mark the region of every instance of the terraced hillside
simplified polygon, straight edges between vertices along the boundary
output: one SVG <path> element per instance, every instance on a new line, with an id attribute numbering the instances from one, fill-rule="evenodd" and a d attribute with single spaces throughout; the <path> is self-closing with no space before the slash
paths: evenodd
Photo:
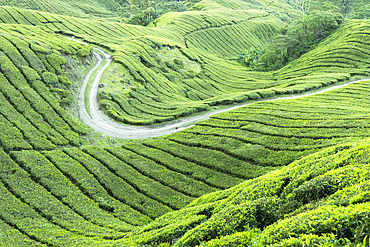
<path id="1" fill-rule="evenodd" d="M 10 246 L 169 246 L 226 246 L 233 245 L 256 246 L 301 246 L 305 243 L 334 246 L 361 241 L 368 233 L 368 190 L 369 109 L 368 94 L 370 82 L 365 80 L 336 90 L 299 99 L 255 103 L 231 112 L 216 115 L 182 132 L 148 140 L 117 141 L 120 145 L 108 140 L 103 146 L 91 146 L 92 131 L 65 111 L 72 97 L 70 76 L 73 72 L 72 66 L 79 61 L 90 61 L 93 55 L 91 46 L 68 40 L 59 34 L 68 35 L 105 48 L 113 55 L 114 62 L 103 76 L 104 87 L 99 92 L 100 103 L 105 112 L 118 121 L 139 125 L 169 121 L 198 111 L 212 109 L 215 105 L 254 100 L 307 91 L 369 74 L 369 21 L 348 21 L 313 50 L 276 72 L 257 72 L 242 66 L 234 60 L 240 50 L 252 45 L 261 46 L 287 24 L 283 21 L 296 17 L 296 12 L 283 2 L 242 2 L 234 1 L 201 1 L 193 5 L 193 11 L 165 14 L 149 27 L 104 22 L 9 7 L 0 8 L 0 186 L 0 242 Z"/>
<path id="2" fill-rule="evenodd" d="M 271 97 L 275 95 L 302 92 L 345 80 L 354 75 L 367 75 L 367 53 L 362 51 L 366 49 L 366 43 L 359 42 L 355 39 L 366 40 L 367 34 L 368 22 L 348 22 L 318 48 L 297 60 L 294 64 L 273 73 L 264 73 L 252 71 L 229 59 L 235 58 L 242 49 L 251 46 L 262 46 L 264 42 L 276 34 L 285 24 L 274 15 L 263 10 L 236 10 L 228 8 L 210 10 L 169 13 L 156 20 L 156 27 L 147 28 L 115 23 L 96 22 L 38 12 L 20 12 L 40 19 L 33 22 L 32 25 L 43 25 L 55 31 L 80 37 L 89 42 L 100 45 L 112 50 L 115 63 L 111 67 L 110 73 L 106 73 L 103 79 L 106 87 L 99 91 L 100 105 L 111 118 L 124 123 L 142 125 L 168 121 L 204 110 L 210 110 L 211 106 Z M 31 24 L 19 19 L 18 23 Z M 338 49 L 332 50 L 333 45 Z M 352 49 L 356 50 L 354 56 Z M 294 66 L 294 72 L 290 69 Z M 290 16 L 285 14 L 286 19 Z"/>
<path id="3" fill-rule="evenodd" d="M 73 55 L 79 54 L 86 56 L 91 52 L 89 47 L 66 41 L 63 37 L 58 37 L 41 27 L 34 28 L 9 25 L 0 25 L 0 40 L 1 44 L 0 51 L 0 107 L 2 131 L 0 137 L 1 147 L 7 151 L 32 149 L 41 150 L 47 150 L 54 149 L 58 146 L 80 145 L 82 141 L 80 134 L 86 133 L 85 129 L 62 108 L 63 102 L 68 102 L 70 95 L 69 88 L 71 84 L 61 68 L 67 62 L 61 53 Z"/>
<path id="4" fill-rule="evenodd" d="M 183 138 L 183 133 L 172 135 L 162 140 L 147 141 L 142 143 L 128 143 L 123 146 L 103 149 L 98 147 L 70 148 L 41 152 L 30 150 L 2 152 L 2 170 L 0 178 L 7 191 L 3 198 L 18 198 L 18 204 L 5 204 L 1 216 L 8 225 L 13 226 L 26 235 L 35 238 L 39 241 L 59 245 L 71 244 L 71 237 L 78 243 L 93 244 L 95 235 L 101 242 L 105 239 L 123 239 L 126 232 L 151 221 L 161 215 L 183 207 L 199 196 L 238 184 L 245 179 L 259 176 L 273 169 L 261 161 L 259 167 L 247 159 L 253 157 L 271 157 L 270 163 L 276 166 L 288 163 L 290 159 L 295 159 L 324 147 L 351 140 L 361 140 L 368 135 L 367 117 L 366 92 L 368 81 L 318 96 L 287 102 L 283 104 L 267 103 L 262 107 L 260 103 L 226 114 L 230 119 L 234 116 L 237 120 L 231 123 L 240 124 L 243 116 L 261 120 L 267 117 L 273 122 L 281 124 L 283 128 L 297 128 L 299 134 L 299 127 L 284 125 L 306 123 L 305 129 L 301 124 L 301 130 L 309 130 L 308 138 L 271 136 L 251 139 L 257 141 L 266 140 L 264 144 L 252 145 L 232 137 L 220 137 L 211 134 L 212 139 L 191 137 L 198 128 L 203 128 L 204 123 L 188 130 L 187 139 Z M 22 225 L 17 224 L 24 216 L 11 217 L 5 209 L 26 210 L 19 203 L 26 203 L 28 210 L 35 211 L 41 214 L 40 219 L 49 224 L 51 228 L 34 230 L 36 223 L 27 221 Z M 275 122 L 270 112 L 281 113 L 276 117 L 300 115 L 296 121 L 289 118 L 283 123 L 279 117 Z M 57 238 L 59 232 L 49 233 L 60 227 L 69 233 L 63 238 Z M 260 151 L 266 143 L 274 147 L 269 153 Z M 291 105 L 298 106 L 302 104 L 298 112 L 291 109 Z M 237 155 L 234 146 L 244 150 Z M 211 126 L 215 119 L 205 121 Z M 58 217 L 66 214 L 73 218 Z M 303 113 L 312 120 L 305 120 Z M 268 142 L 269 137 L 276 142 Z M 289 149 L 289 145 L 299 150 Z M 250 153 L 254 149 L 260 153 Z M 247 111 L 258 112 L 253 115 Z M 337 102 L 346 102 L 340 106 Z M 38 193 L 26 193 L 31 190 Z M 150 238 L 142 241 L 154 241 Z M 321 135 L 321 139 L 317 139 L 317 135 Z"/>
<path id="5" fill-rule="evenodd" d="M 369 139 L 359 142 L 349 143 L 332 147 L 298 160 L 283 168 L 256 179 L 250 180 L 228 190 L 207 195 L 194 201 L 184 209 L 171 213 L 157 219 L 152 223 L 132 233 L 127 238 L 139 246 L 147 244 L 172 243 L 176 246 L 293 246 L 353 246 L 354 240 L 361 240 L 370 231 L 368 222 L 369 212 Z"/>
<path id="6" fill-rule="evenodd" d="M 261 175 L 272 168 L 252 165 L 245 157 L 230 155 L 225 148 L 218 146 L 235 147 L 235 140 L 213 140 L 214 150 L 209 147 L 207 138 L 203 138 L 202 147 L 177 142 L 184 135 L 180 133 L 161 140 L 156 140 L 140 143 L 128 143 L 123 146 L 103 149 L 97 147 L 67 148 L 42 152 L 31 150 L 1 152 L 1 169 L 0 178 L 3 188 L 3 197 L 7 199 L 2 203 L 1 218 L 4 230 L 11 241 L 19 244 L 23 241 L 43 243 L 60 246 L 69 245 L 107 245 L 112 244 L 128 246 L 170 241 L 185 233 L 183 225 L 189 225 L 194 228 L 200 220 L 211 215 L 208 205 L 196 207 L 196 215 L 187 209 L 168 216 L 174 219 L 178 213 L 182 217 L 189 218 L 189 222 L 177 221 L 162 229 L 162 224 L 167 225 L 167 217 L 161 218 L 143 228 L 139 228 L 132 239 L 127 234 L 139 226 L 150 222 L 159 216 L 184 207 L 194 199 L 200 196 L 241 182 L 245 179 Z M 302 114 L 305 113 L 315 121 L 313 126 L 306 126 L 314 133 L 324 127 L 326 139 L 317 146 L 318 151 L 321 147 L 351 140 L 362 140 L 366 135 L 367 111 L 366 96 L 367 81 L 321 95 L 298 100 L 293 100 L 284 104 L 258 103 L 228 114 L 238 119 L 235 123 L 240 124 L 242 116 L 253 116 L 248 110 L 255 112 L 259 108 L 266 109 L 253 117 L 261 120 L 267 112 L 286 112 L 288 116 L 298 113 L 286 106 L 302 104 L 298 122 L 303 123 Z M 231 237 L 226 237 L 226 241 L 247 241 L 255 235 L 245 232 Z M 185 246 L 192 246 L 197 241 L 213 239 L 209 237 L 185 240 Z M 290 145 L 294 146 L 299 138 L 285 138 L 284 147 Z M 343 128 L 349 129 L 348 134 L 342 138 L 327 140 L 343 134 Z M 328 241 L 327 238 L 308 236 L 318 242 Z M 305 152 L 292 152 L 297 159 Z M 349 133 L 359 131 L 359 126 L 364 132 L 357 135 Z M 269 176 L 276 179 L 278 170 Z M 258 157 L 275 157 L 258 153 Z M 25 221 L 25 214 L 29 215 L 33 219 Z M 149 231 L 152 227 L 158 229 L 154 233 Z M 314 110 L 325 109 L 325 114 Z M 337 152 L 330 150 L 320 156 L 328 156 L 327 152 Z M 228 195 L 239 187 L 224 193 Z M 328 195 L 326 190 L 318 196 Z M 311 143 L 304 143 L 303 150 Z M 329 123 L 341 123 L 341 127 Z M 315 146 L 307 152 L 315 152 Z M 312 116 L 321 117 L 320 122 Z M 198 205 L 196 200 L 189 205 Z M 190 138 L 190 143 L 194 143 L 194 138 Z M 333 150 L 341 150 L 344 148 L 333 148 Z M 305 161 L 313 159 L 310 155 Z M 13 211 L 23 213 L 14 215 Z M 305 124 L 310 125 L 310 121 L 306 120 Z M 256 180 L 259 184 L 263 177 Z M 346 102 L 340 106 L 337 102 Z M 268 199 L 269 203 L 278 203 Z M 39 228 L 40 224 L 48 226 Z M 258 234 L 257 228 L 252 232 Z M 216 241 L 213 246 L 221 244 Z M 212 119 L 205 122 L 216 122 Z M 193 132 L 197 127 L 188 130 Z M 253 138 L 258 141 L 264 138 Z M 285 155 L 283 150 L 279 156 Z M 353 236 L 345 236 L 353 240 Z M 331 157 L 325 160 L 335 160 Z M 238 147 L 244 148 L 243 143 Z M 314 140 L 312 146 L 317 145 Z M 280 117 L 277 122 L 281 124 Z M 312 107 L 307 107 L 310 102 Z"/>
<path id="7" fill-rule="evenodd" d="M 161 243 L 175 243 L 175 246 L 227 246 L 238 244 L 249 246 L 293 246 L 301 243 L 334 246 L 342 246 L 346 243 L 361 240 L 368 230 L 368 179 L 369 145 L 367 140 L 333 147 L 308 156 L 285 167 L 261 177 L 245 182 L 231 189 L 209 194 L 194 201 L 183 209 L 167 214 L 140 228 L 134 226 L 150 222 L 150 215 L 154 216 L 169 210 L 159 204 L 150 194 L 161 193 L 161 188 L 148 184 L 152 192 L 130 192 L 129 196 L 120 189 L 130 187 L 130 181 L 124 181 L 122 174 L 125 168 L 120 162 L 113 162 L 114 153 L 118 151 L 121 157 L 126 153 L 116 148 L 106 151 L 96 148 L 90 148 L 82 151 L 78 149 L 69 149 L 39 153 L 35 151 L 15 151 L 8 154 L 1 152 L 0 192 L 2 197 L 0 219 L 2 235 L 2 242 L 20 246 L 24 245 L 73 246 L 142 246 L 146 245 L 155 246 Z M 143 184 L 143 180 L 136 176 L 136 180 Z M 113 167 L 111 173 L 107 165 Z M 170 195 L 165 193 L 164 199 Z"/>
<path id="8" fill-rule="evenodd" d="M 85 18 L 96 16 L 105 16 L 114 14 L 110 11 L 117 11 L 119 5 L 113 0 L 99 0 L 95 1 L 91 0 L 35 0 L 14 0 L 10 1 L 6 0 L 0 0 L 0 6 L 8 6 L 26 9 L 29 9 L 41 11 L 78 17 Z M 7 11 L 7 9 L 4 10 Z"/>
<path id="9" fill-rule="evenodd" d="M 119 121 L 132 124 L 149 124 L 171 120 L 200 110 L 209 109 L 209 105 L 230 102 L 230 96 L 225 100 L 225 93 L 234 93 L 249 90 L 254 87 L 258 89 L 267 87 L 275 82 L 269 80 L 261 83 L 247 81 L 248 78 L 255 77 L 254 73 L 243 69 L 240 75 L 233 76 L 229 79 L 240 81 L 241 86 L 236 88 L 232 85 L 222 85 L 223 78 L 213 77 L 202 67 L 209 61 L 210 66 L 221 69 L 226 65 L 226 69 L 235 71 L 235 67 L 242 68 L 236 63 L 230 63 L 224 59 L 225 49 L 220 49 L 216 65 L 212 62 L 216 58 L 214 54 L 203 50 L 197 52 L 194 42 L 204 42 L 193 40 L 191 33 L 202 32 L 205 27 L 208 34 L 211 29 L 218 32 L 224 29 L 234 32 L 238 27 L 245 38 L 252 34 L 252 39 L 236 43 L 230 55 L 235 56 L 247 45 L 258 42 L 259 44 L 276 33 L 285 24 L 273 15 L 261 10 L 236 10 L 224 8 L 221 16 L 220 10 L 197 11 L 172 14 L 167 14 L 157 21 L 157 27 L 147 28 L 133 26 L 116 23 L 108 23 L 89 21 L 83 19 L 71 18 L 33 11 L 26 13 L 39 18 L 32 25 L 44 25 L 54 31 L 81 37 L 86 41 L 106 47 L 113 51 L 113 56 L 124 78 L 119 81 L 121 89 L 117 91 L 113 84 L 99 94 L 102 106 L 111 117 Z M 162 61 L 161 56 L 167 57 L 168 49 L 174 54 L 179 54 L 178 65 L 175 66 L 174 61 Z M 17 19 L 19 24 L 30 24 L 21 20 L 10 16 L 6 19 Z M 178 67 L 185 62 L 184 69 Z M 225 40 L 226 44 L 231 44 L 230 40 Z M 167 20 L 171 21 L 168 25 L 164 25 Z M 236 95 L 231 97 L 231 101 L 235 100 Z M 190 89 L 199 88 L 198 92 Z M 190 21 L 189 25 L 182 24 Z M 202 90 L 209 90 L 208 94 Z M 240 76 L 246 77 L 240 80 Z M 108 77 L 108 82 L 112 83 Z"/>
<path id="10" fill-rule="evenodd" d="M 324 148 L 339 143 L 355 140 L 360 140 L 369 136 L 368 100 L 369 80 L 347 86 L 343 88 L 325 93 L 299 99 L 257 103 L 229 112 L 216 115 L 207 120 L 197 123 L 195 127 L 183 131 L 167 137 L 161 142 L 176 154 L 185 147 L 192 149 L 198 147 L 209 149 L 218 150 L 234 157 L 247 161 L 252 164 L 257 164 L 263 166 L 276 166 L 287 165 L 296 159 Z M 253 174 L 249 170 L 242 169 L 245 174 Z M 153 144 L 159 146 L 158 141 Z"/>

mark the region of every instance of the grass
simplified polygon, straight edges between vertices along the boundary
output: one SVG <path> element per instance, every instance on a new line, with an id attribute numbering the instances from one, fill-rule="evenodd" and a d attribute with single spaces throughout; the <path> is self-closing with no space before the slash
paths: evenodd
<path id="1" fill-rule="evenodd" d="M 85 76 L 95 63 L 95 58 L 94 56 L 90 56 L 90 57 L 82 61 L 81 61 L 75 57 L 76 58 L 72 58 L 68 59 L 67 57 L 67 67 L 69 68 L 66 72 L 68 79 L 73 82 L 72 86 L 72 90 L 74 101 L 69 104 L 69 106 L 65 108 L 69 114 L 73 116 L 77 119 L 78 118 L 77 99 L 79 91 Z M 86 89 L 87 91 L 88 89 L 89 85 L 91 90 L 91 87 L 92 79 L 91 81 L 90 79 Z M 89 105 L 87 101 L 87 96 L 85 93 L 85 105 L 88 106 Z M 90 108 L 86 107 L 86 109 L 89 114 L 89 109 Z"/>
<path id="2" fill-rule="evenodd" d="M 103 68 L 106 62 L 105 60 L 94 72 L 91 76 L 86 86 L 86 89 L 84 95 L 84 99 L 86 111 L 88 112 L 89 116 L 90 114 L 90 103 L 89 99 L 90 91 L 91 91 L 94 80 L 99 70 Z"/>
<path id="3" fill-rule="evenodd" d="M 133 82 L 133 78 L 130 75 L 124 68 L 121 64 L 113 62 L 105 71 L 103 75 L 100 83 L 105 85 L 104 88 L 99 88 L 99 93 L 107 95 L 115 93 L 126 96 L 130 90 L 132 88 L 138 86 Z"/>

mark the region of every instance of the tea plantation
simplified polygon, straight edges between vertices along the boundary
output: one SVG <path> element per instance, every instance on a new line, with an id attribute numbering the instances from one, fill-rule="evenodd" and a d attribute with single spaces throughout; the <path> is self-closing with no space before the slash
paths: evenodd
<path id="1" fill-rule="evenodd" d="M 305 54 L 291 61 L 279 70 L 267 72 L 257 71 L 236 61 L 240 52 L 251 47 L 262 49 L 287 27 L 301 18 L 300 13 L 285 1 L 219 0 L 185 1 L 188 11 L 163 14 L 145 27 L 114 22 L 109 19 L 96 20 L 97 16 L 111 18 L 120 1 L 72 1 L 44 0 L 0 1 L 0 59 L 0 246 L 286 246 L 364 246 L 370 236 L 369 173 L 370 155 L 370 78 L 370 20 L 344 20 L 331 34 Z M 169 122 L 236 103 L 251 103 L 238 109 L 214 115 L 174 134 L 142 140 L 117 140 L 102 138 L 80 120 L 74 110 L 82 71 L 87 73 L 99 56 L 92 46 L 100 47 L 112 55 L 113 62 L 103 74 L 97 97 L 101 109 L 111 118 L 123 124 L 143 126 Z M 319 90 L 359 79 L 363 79 L 334 90 L 299 98 L 271 100 L 277 98 Z M 88 44 L 66 39 L 72 37 Z"/>
<path id="2" fill-rule="evenodd" d="M 113 15 L 112 11 L 118 10 L 119 6 L 114 0 L 100 0 L 96 1 L 90 0 L 37 0 L 33 1 L 27 0 L 0 0 L 0 6 L 8 6 L 26 9 L 29 9 L 47 12 L 85 18 L 94 17 L 100 17 L 109 15 Z M 18 10 L 8 9 L 4 9 L 2 14 L 17 15 Z"/>

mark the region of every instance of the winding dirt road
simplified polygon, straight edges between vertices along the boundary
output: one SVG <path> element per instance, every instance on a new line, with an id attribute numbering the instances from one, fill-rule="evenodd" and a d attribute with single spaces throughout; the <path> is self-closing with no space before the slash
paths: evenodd
<path id="1" fill-rule="evenodd" d="M 220 113 L 233 110 L 242 107 L 258 102 L 262 102 L 293 99 L 311 96 L 344 87 L 350 84 L 368 80 L 366 79 L 358 80 L 339 85 L 334 86 L 308 94 L 289 96 L 277 98 L 260 100 L 250 103 L 243 104 L 209 112 L 199 115 L 185 118 L 158 125 L 148 126 L 135 126 L 125 125 L 114 121 L 107 116 L 103 111 L 99 109 L 99 105 L 97 97 L 98 87 L 103 73 L 112 61 L 111 56 L 99 48 L 95 48 L 94 54 L 97 60 L 96 64 L 88 73 L 84 79 L 83 84 L 80 90 L 78 98 L 78 108 L 80 117 L 84 123 L 90 126 L 96 131 L 108 136 L 116 138 L 131 139 L 143 139 L 151 137 L 157 137 L 174 133 L 193 126 L 198 121 L 206 119 L 211 116 Z M 97 76 L 96 76 L 91 90 L 89 94 L 89 108 L 91 116 L 88 113 L 85 107 L 84 97 L 87 84 L 92 75 L 102 64 L 105 59 L 106 63 L 102 69 L 98 70 Z M 69 38 L 71 40 L 82 43 L 81 41 Z M 102 55 L 101 55 L 96 51 L 99 51 Z"/>

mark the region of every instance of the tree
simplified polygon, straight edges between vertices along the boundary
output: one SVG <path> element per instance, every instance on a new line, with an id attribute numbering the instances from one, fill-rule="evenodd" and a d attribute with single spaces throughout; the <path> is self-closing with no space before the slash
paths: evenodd
<path id="1" fill-rule="evenodd" d="M 269 71 L 278 69 L 294 59 L 296 59 L 313 48 L 322 40 L 333 32 L 339 25 L 342 21 L 343 17 L 340 13 L 336 13 L 328 11 L 315 11 L 310 13 L 304 21 L 296 22 L 284 29 L 282 29 L 280 34 L 273 38 L 267 46 L 263 48 L 256 49 L 252 47 L 248 50 L 245 50 L 238 58 L 246 65 L 257 70 Z"/>
<path id="2" fill-rule="evenodd" d="M 354 0 L 341 0 L 340 9 L 342 14 L 345 19 L 346 17 L 346 15 L 351 12 L 352 12 L 352 7 L 354 3 Z"/>
<path id="3" fill-rule="evenodd" d="M 279 52 L 280 59 L 283 61 L 286 58 L 283 58 L 287 55 L 288 49 L 289 49 L 298 45 L 299 43 L 299 41 L 293 35 L 289 35 L 285 34 L 287 35 L 277 35 L 274 39 L 273 47 Z"/>
<path id="4" fill-rule="evenodd" d="M 167 12 L 177 12 L 186 11 L 187 9 L 182 1 L 172 0 L 120 0 L 121 7 L 119 11 L 121 16 L 127 24 L 128 23 L 137 25 L 141 25 L 145 26 L 163 14 Z"/>
<path id="5" fill-rule="evenodd" d="M 309 10 L 311 6 L 311 0 L 291 0 L 290 3 L 292 5 L 302 14 L 302 21 L 304 21 L 305 17 L 305 15 Z M 346 0 L 349 1 L 351 0 Z"/>

